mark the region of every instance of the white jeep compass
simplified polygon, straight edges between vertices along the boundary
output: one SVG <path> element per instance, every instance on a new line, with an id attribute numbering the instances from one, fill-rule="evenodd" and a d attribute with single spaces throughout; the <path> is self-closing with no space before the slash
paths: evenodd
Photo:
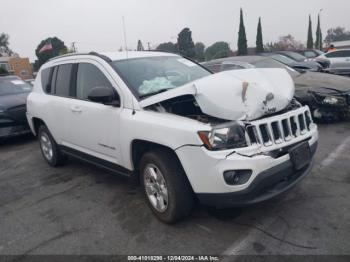
<path id="1" fill-rule="evenodd" d="M 310 172 L 317 145 L 318 135 L 317 127 L 312 121 L 308 107 L 303 107 L 293 99 L 294 85 L 288 73 L 281 69 L 247 69 L 213 74 L 199 65 L 178 55 L 156 52 L 118 52 L 102 55 L 97 53 L 65 55 L 51 60 L 42 66 L 35 81 L 34 88 L 27 101 L 27 116 L 32 132 L 38 136 L 43 157 L 53 167 L 63 163 L 66 156 L 72 156 L 128 176 L 139 176 L 148 204 L 158 218 L 167 223 L 175 222 L 189 214 L 196 198 L 203 204 L 220 208 L 239 206 L 260 202 L 282 193 L 297 183 Z"/>

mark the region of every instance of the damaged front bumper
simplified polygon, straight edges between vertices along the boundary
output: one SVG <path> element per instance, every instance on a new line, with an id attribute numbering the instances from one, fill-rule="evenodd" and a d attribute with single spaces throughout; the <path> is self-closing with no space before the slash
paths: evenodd
<path id="1" fill-rule="evenodd" d="M 203 204 L 219 207 L 223 207 L 238 206 L 255 203 L 266 200 L 279 194 L 285 191 L 294 185 L 309 173 L 312 167 L 313 157 L 316 151 L 318 138 L 318 133 L 317 126 L 312 123 L 307 124 L 306 116 L 310 114 L 307 107 L 304 107 L 284 114 L 251 122 L 251 127 L 256 128 L 257 138 L 254 142 L 250 136 L 249 140 L 248 147 L 234 150 L 214 151 L 207 150 L 203 147 L 193 146 L 186 146 L 179 148 L 176 152 L 181 162 L 194 191 Z M 300 167 L 296 165 L 292 153 L 295 147 L 306 144 L 310 151 L 308 162 Z M 238 172 L 244 171 L 250 174 L 248 179 L 240 184 L 229 184 L 224 174 L 231 171 Z M 267 132 L 265 135 L 263 129 Z"/>
<path id="2" fill-rule="evenodd" d="M 309 105 L 312 111 L 312 114 L 314 118 L 319 119 L 326 118 L 330 118 L 336 116 L 340 116 L 346 118 L 350 116 L 350 93 L 346 94 L 337 96 L 324 96 L 317 94 L 313 94 L 314 98 L 314 101 L 310 102 Z"/>
<path id="3" fill-rule="evenodd" d="M 304 178 L 304 177 L 310 173 L 313 166 L 313 160 L 306 166 L 299 170 L 295 170 L 294 166 L 291 160 L 287 160 L 287 161 L 261 172 L 251 184 L 245 189 L 237 192 L 227 193 L 198 193 L 197 196 L 202 204 L 219 208 L 232 207 L 237 207 L 259 203 L 272 198 L 286 191 L 291 188 Z M 310 147 L 312 157 L 315 153 L 317 148 L 317 142 Z"/>

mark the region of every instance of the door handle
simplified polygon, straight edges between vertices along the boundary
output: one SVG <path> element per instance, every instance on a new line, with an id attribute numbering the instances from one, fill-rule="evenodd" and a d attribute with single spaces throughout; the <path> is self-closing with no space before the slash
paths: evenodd
<path id="1" fill-rule="evenodd" d="M 81 113 L 82 111 L 82 109 L 78 106 L 71 106 L 70 109 L 72 112 L 77 113 Z"/>

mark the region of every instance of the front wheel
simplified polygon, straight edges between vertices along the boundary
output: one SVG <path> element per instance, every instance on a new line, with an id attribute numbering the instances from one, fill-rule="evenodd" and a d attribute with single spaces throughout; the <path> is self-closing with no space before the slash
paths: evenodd
<path id="1" fill-rule="evenodd" d="M 59 166 L 63 164 L 65 160 L 65 156 L 63 154 L 59 149 L 58 146 L 53 138 L 51 134 L 46 126 L 42 125 L 38 130 L 38 134 L 39 142 L 42 154 L 44 158 L 48 163 L 50 165 L 54 167 Z"/>
<path id="2" fill-rule="evenodd" d="M 193 192 L 181 165 L 176 157 L 165 150 L 156 150 L 154 151 L 148 152 L 142 157 L 140 169 L 141 175 L 141 181 L 148 204 L 157 218 L 166 223 L 174 223 L 189 215 L 192 209 L 194 202 Z"/>

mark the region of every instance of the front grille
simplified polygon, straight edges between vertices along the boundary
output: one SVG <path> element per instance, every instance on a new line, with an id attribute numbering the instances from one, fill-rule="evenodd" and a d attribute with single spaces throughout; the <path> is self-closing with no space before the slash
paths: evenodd
<path id="1" fill-rule="evenodd" d="M 310 133 L 312 124 L 313 124 L 310 112 L 308 107 L 304 107 L 288 112 L 284 114 L 262 119 L 255 121 L 250 122 L 246 127 L 247 139 L 247 144 L 250 145 L 258 144 L 263 146 L 268 147 L 275 145 L 282 145 L 290 141 L 301 137 L 306 138 L 309 133 Z"/>

